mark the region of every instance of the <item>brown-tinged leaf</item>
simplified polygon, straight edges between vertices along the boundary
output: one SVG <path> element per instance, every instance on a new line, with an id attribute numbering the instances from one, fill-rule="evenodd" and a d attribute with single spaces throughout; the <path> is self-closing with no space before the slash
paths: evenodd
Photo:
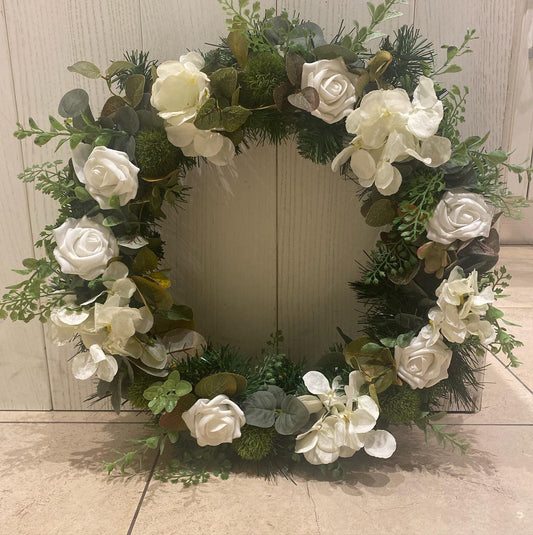
<path id="1" fill-rule="evenodd" d="M 122 97 L 115 95 L 113 95 L 106 101 L 102 109 L 101 113 L 101 117 L 107 117 L 111 115 L 117 111 L 117 110 L 126 105 L 126 103 Z"/>
<path id="2" fill-rule="evenodd" d="M 249 44 L 247 39 L 242 31 L 236 30 L 229 33 L 227 40 L 228 46 L 233 53 L 240 67 L 244 68 L 246 65 L 248 57 L 248 50 Z"/>
<path id="3" fill-rule="evenodd" d="M 298 88 L 301 87 L 302 71 L 305 60 L 302 56 L 294 52 L 289 52 L 286 56 L 286 66 L 287 76 L 292 85 Z"/>
<path id="4" fill-rule="evenodd" d="M 368 225 L 374 227 L 379 227 L 390 224 L 392 223 L 396 216 L 396 211 L 390 199 L 382 198 L 371 205 L 367 213 L 365 220 Z"/>
<path id="5" fill-rule="evenodd" d="M 191 408 L 197 400 L 197 398 L 193 393 L 189 393 L 179 399 L 174 410 L 169 413 L 165 413 L 160 417 L 159 424 L 162 428 L 177 431 L 186 430 L 187 426 L 183 420 L 182 414 Z"/>

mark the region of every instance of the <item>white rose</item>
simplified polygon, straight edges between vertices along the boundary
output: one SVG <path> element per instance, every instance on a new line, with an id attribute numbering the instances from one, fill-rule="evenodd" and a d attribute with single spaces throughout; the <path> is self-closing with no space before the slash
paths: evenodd
<path id="1" fill-rule="evenodd" d="M 180 61 L 167 61 L 157 67 L 157 78 L 152 88 L 151 105 L 158 110 L 160 116 L 171 124 L 178 126 L 194 118 L 200 108 L 209 96 L 209 79 L 206 74 L 199 70 L 205 65 L 202 58 L 198 53 L 193 52 L 180 57 Z"/>
<path id="2" fill-rule="evenodd" d="M 235 155 L 235 147 L 232 141 L 227 137 L 217 132 L 198 129 L 191 121 L 177 126 L 167 124 L 166 129 L 168 140 L 174 145 L 181 148 L 184 155 L 191 157 L 202 156 L 215 165 L 220 166 L 228 165 L 233 159 Z"/>
<path id="3" fill-rule="evenodd" d="M 110 209 L 109 199 L 114 196 L 118 197 L 120 206 L 124 206 L 137 195 L 139 168 L 130 162 L 128 155 L 124 152 L 100 146 L 94 148 L 82 166 L 81 164 L 87 151 L 87 145 L 81 144 L 73 152 L 73 160 L 74 168 L 80 182 L 84 184 L 87 191 L 98 203 L 101 209 Z"/>
<path id="4" fill-rule="evenodd" d="M 353 111 L 356 99 L 355 88 L 357 76 L 349 72 L 343 59 L 339 57 L 332 60 L 322 60 L 312 63 L 304 63 L 302 71 L 302 88 L 311 87 L 316 90 L 320 98 L 320 102 L 317 108 L 311 114 L 330 124 L 335 123 L 346 117 Z"/>
<path id="5" fill-rule="evenodd" d="M 111 230 L 101 224 L 103 217 L 89 218 L 85 216 L 79 220 L 70 217 L 59 227 L 53 230 L 57 246 L 54 250 L 54 255 L 63 273 L 77 275 L 86 280 L 92 280 L 103 273 L 110 259 L 118 255 L 119 249 L 115 238 Z"/>
<path id="6" fill-rule="evenodd" d="M 409 384 L 412 389 L 429 387 L 448 377 L 447 371 L 451 361 L 452 356 L 452 352 L 443 341 L 440 336 L 435 343 L 431 344 L 429 333 L 422 329 L 418 336 L 413 339 L 408 347 L 404 348 L 397 346 L 395 348 L 395 359 L 399 377 Z"/>
<path id="7" fill-rule="evenodd" d="M 427 236 L 429 240 L 443 244 L 450 244 L 456 240 L 466 241 L 480 236 L 487 237 L 490 233 L 493 211 L 487 204 L 481 195 L 473 193 L 448 191 L 438 204 L 432 217 L 427 224 Z"/>
<path id="8" fill-rule="evenodd" d="M 199 446 L 215 446 L 225 443 L 230 443 L 235 439 L 241 436 L 241 428 L 245 423 L 245 417 L 243 411 L 225 395 L 219 395 L 212 399 L 200 399 L 187 411 L 182 414 L 183 419 L 191 433 L 192 437 L 196 438 Z"/>

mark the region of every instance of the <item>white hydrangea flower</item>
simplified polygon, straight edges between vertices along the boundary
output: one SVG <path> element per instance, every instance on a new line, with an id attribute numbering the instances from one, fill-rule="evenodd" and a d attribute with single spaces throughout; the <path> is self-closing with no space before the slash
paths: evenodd
<path id="1" fill-rule="evenodd" d="M 229 138 L 217 132 L 199 129 L 191 122 L 187 122 L 180 125 L 167 125 L 166 129 L 168 140 L 175 146 L 180 147 L 185 156 L 194 157 L 199 156 L 204 157 L 213 164 L 219 166 L 224 166 L 230 164 L 235 155 L 235 147 Z"/>
<path id="2" fill-rule="evenodd" d="M 204 60 L 198 52 L 190 52 L 180 57 L 178 61 L 167 61 L 160 64 L 157 68 L 157 78 L 152 87 L 151 105 L 158 110 L 160 116 L 170 124 L 178 126 L 195 118 L 199 109 L 209 97 L 210 93 L 208 76 L 200 70 L 204 67 Z"/>
<path id="3" fill-rule="evenodd" d="M 422 162 L 429 167 L 437 167 L 448 161 L 451 155 L 451 142 L 446 138 L 435 135 L 443 115 L 443 106 L 436 96 L 432 80 L 422 76 L 413 96 L 413 103 L 404 89 L 378 90 L 367 93 L 363 98 L 359 107 L 350 114 L 346 121 L 346 130 L 356 136 L 348 147 L 339 153 L 332 163 L 332 169 L 336 171 L 349 160 L 352 169 L 362 187 L 370 187 L 374 184 L 382 195 L 391 195 L 397 192 L 402 182 L 401 173 L 391 164 L 414 158 Z"/>
<path id="4" fill-rule="evenodd" d="M 462 343 L 468 334 L 479 336 L 482 343 L 489 344 L 493 342 L 496 336 L 493 326 L 486 320 L 482 320 L 482 316 L 486 313 L 489 307 L 495 300 L 494 291 L 489 287 L 485 287 L 480 293 L 478 282 L 478 273 L 474 269 L 467 278 L 460 268 L 456 267 L 452 271 L 448 279 L 443 280 L 436 291 L 437 301 L 437 306 L 432 308 L 428 314 L 433 338 L 440 333 L 450 342 Z"/>

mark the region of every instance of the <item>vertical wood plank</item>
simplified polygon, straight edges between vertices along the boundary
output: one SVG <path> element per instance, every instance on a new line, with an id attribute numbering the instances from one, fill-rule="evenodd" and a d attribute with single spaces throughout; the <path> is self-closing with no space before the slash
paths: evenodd
<path id="1" fill-rule="evenodd" d="M 344 181 L 327 166 L 318 166 L 299 156 L 294 143 L 279 147 L 278 241 L 279 261 L 279 326 L 285 334 L 285 349 L 294 360 L 305 358 L 308 363 L 315 361 L 333 343 L 341 341 L 335 329 L 339 327 L 354 337 L 360 330 L 358 324 L 360 307 L 347 283 L 358 278 L 359 270 L 356 262 L 365 263 L 364 250 L 371 250 L 377 238 L 378 231 L 367 226 L 360 213 L 360 204 L 357 197 L 358 185 L 349 181 Z M 334 0 L 312 3 L 301 0 L 282 0 L 278 5 L 290 13 L 295 12 L 323 27 L 327 41 L 336 33 L 342 19 L 348 29 L 355 18 L 363 25 L 368 23 L 369 17 L 365 1 Z M 384 31 L 391 32 L 400 25 L 412 23 L 413 6 L 401 6 L 405 16 L 387 21 L 383 26 Z M 374 51 L 380 43 L 377 39 L 372 43 Z"/>
<path id="2" fill-rule="evenodd" d="M 275 150 L 271 147 L 250 149 L 236 159 L 233 168 L 219 168 L 205 164 L 198 170 L 190 173 L 186 180 L 192 187 L 190 199 L 185 209 L 171 215 L 161 228 L 167 244 L 166 265 L 171 268 L 174 295 L 179 301 L 192 306 L 195 314 L 196 328 L 216 343 L 234 345 L 249 353 L 257 353 L 276 327 L 276 197 Z M 201 0 L 194 2 L 179 2 L 175 0 L 141 0 L 141 13 L 143 32 L 143 47 L 160 60 L 176 59 L 188 49 L 210 50 L 206 42 L 217 43 L 226 35 L 225 15 L 216 0 Z M 262 2 L 263 9 L 276 4 L 272 2 Z"/>
<path id="3" fill-rule="evenodd" d="M 104 81 L 86 79 L 68 72 L 66 66 L 83 59 L 89 60 L 103 68 L 111 60 L 121 58 L 124 51 L 141 47 L 141 33 L 138 3 L 127 0 L 116 0 L 109 2 L 102 0 L 87 2 L 83 0 L 30 0 L 23 2 L 6 0 L 6 16 L 10 48 L 12 52 L 13 75 L 15 91 L 19 105 L 18 119 L 25 124 L 29 116 L 33 116 L 39 124 L 46 125 L 49 113 L 56 114 L 58 102 L 65 92 L 75 87 L 82 87 L 88 91 L 93 109 L 97 113 L 107 97 L 107 88 Z M 74 353 L 70 346 L 59 348 L 47 341 L 48 363 L 53 405 L 53 409 L 88 409 L 84 401 L 94 388 L 90 381 L 81 382 L 73 378 L 68 360 Z M 29 187 L 27 191 L 34 239 L 45 225 L 55 222 L 56 208 L 52 201 Z M 69 159 L 68 149 L 54 155 L 52 147 L 38 148 L 30 142 L 23 142 L 23 162 L 25 166 L 57 158 Z M 109 404 L 101 403 L 96 408 L 109 408 Z M 10 178 L 14 181 L 16 170 Z"/>
<path id="4" fill-rule="evenodd" d="M 506 102 L 510 81 L 509 73 L 514 30 L 515 11 L 517 2 L 503 2 L 495 0 L 471 0 L 467 2 L 460 0 L 417 0 L 414 19 L 414 24 L 435 46 L 439 53 L 437 64 L 442 64 L 446 51 L 439 49 L 440 45 L 460 45 L 468 28 L 475 28 L 480 39 L 470 42 L 475 53 L 467 54 L 456 60 L 464 70 L 456 74 L 446 74 L 439 78 L 446 87 L 455 84 L 461 87 L 467 85 L 470 90 L 465 116 L 466 120 L 461 129 L 463 136 L 491 134 L 487 145 L 491 148 L 504 147 L 506 141 L 503 137 Z"/>
<path id="5" fill-rule="evenodd" d="M 19 281 L 21 277 L 11 272 L 12 268 L 20 266 L 20 261 L 24 258 L 33 256 L 32 238 L 25 187 L 17 181 L 16 176 L 22 169 L 22 155 L 19 142 L 11 135 L 16 121 L 16 101 L 12 83 L 10 58 L 3 3 L 0 4 L 0 93 L 3 97 L 3 111 L 0 115 L 0 160 L 3 164 L 2 208 L 0 212 L 0 249 L 2 253 L 0 260 L 0 280 L 2 288 Z M 0 367 L 0 409 L 27 409 L 38 410 L 51 408 L 51 401 L 42 327 L 37 321 L 27 325 L 0 320 Z"/>

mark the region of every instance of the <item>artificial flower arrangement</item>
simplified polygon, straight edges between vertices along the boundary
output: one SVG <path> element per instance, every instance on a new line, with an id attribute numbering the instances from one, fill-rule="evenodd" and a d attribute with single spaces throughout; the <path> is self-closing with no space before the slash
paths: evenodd
<path id="1" fill-rule="evenodd" d="M 85 60 L 74 64 L 68 70 L 93 79 L 103 79 L 112 94 L 95 116 L 85 90 L 70 90 L 58 104 L 62 121 L 50 116 L 50 129 L 42 129 L 30 118 L 28 129 L 18 124 L 17 138 L 33 137 L 36 145 L 69 143 L 73 154 L 67 163 L 50 162 L 27 169 L 20 177 L 59 202 L 59 219 L 43 231 L 37 244 L 44 257 L 24 259 L 23 281 L 9 288 L 0 303 L 0 315 L 16 320 L 48 322 L 50 336 L 59 344 L 78 341 L 71 369 L 78 380 L 98 379 L 94 399 L 110 398 L 117 413 L 125 402 L 152 415 L 155 432 L 106 467 L 109 471 L 130 466 L 136 456 L 177 442 L 175 458 L 159 477 L 188 485 L 207 480 L 210 474 L 226 476 L 230 466 L 239 462 L 256 465 L 263 473 L 286 472 L 302 459 L 341 474 L 341 461 L 361 450 L 374 457 L 389 458 L 397 446 L 388 424 L 414 425 L 435 433 L 439 441 L 465 450 L 468 445 L 436 424 L 443 399 L 468 405 L 478 382 L 480 357 L 486 350 L 504 352 L 513 367 L 519 364 L 512 350 L 520 344 L 506 329 L 503 314 L 494 304 L 510 279 L 504 268 L 493 270 L 498 258 L 498 235 L 493 225 L 500 215 L 515 216 L 523 202 L 512 199 L 500 178 L 502 167 L 529 178 L 531 170 L 508 162 L 509 153 L 483 149 L 487 137 L 460 138 L 467 88 L 446 88 L 434 79 L 461 69 L 452 61 L 468 51 L 475 31 L 468 31 L 461 47 L 446 46 L 446 61 L 437 69 L 432 45 L 413 27 L 402 26 L 392 37 L 377 32 L 378 23 L 399 15 L 392 0 L 370 7 L 371 24 L 340 31 L 327 43 L 319 25 L 284 13 L 277 15 L 245 0 L 219 0 L 228 17 L 229 36 L 207 53 L 191 52 L 160 64 L 141 51 L 130 53 L 104 70 Z M 327 164 L 360 186 L 361 209 L 368 225 L 384 230 L 353 288 L 367 307 L 363 337 L 353 340 L 339 330 L 343 341 L 334 345 L 313 371 L 279 353 L 280 333 L 275 333 L 259 359 L 246 358 L 230 347 L 216 347 L 195 331 L 191 308 L 173 301 L 168 272 L 162 267 L 163 243 L 157 229 L 167 207 L 186 202 L 187 189 L 182 180 L 188 169 L 204 163 L 224 168 L 248 143 L 275 143 L 294 138 L 300 154 L 318 164 Z M 381 38 L 373 53 L 369 46 Z"/>

